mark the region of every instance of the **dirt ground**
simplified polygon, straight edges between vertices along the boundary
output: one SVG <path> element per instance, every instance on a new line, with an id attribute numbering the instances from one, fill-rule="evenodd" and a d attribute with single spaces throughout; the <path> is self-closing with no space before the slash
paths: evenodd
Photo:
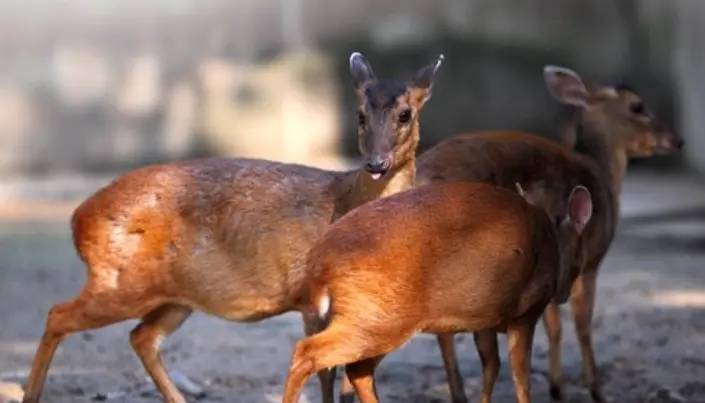
<path id="1" fill-rule="evenodd" d="M 602 268 L 595 319 L 595 347 L 606 394 L 612 402 L 705 402 L 705 183 L 686 176 L 667 177 L 636 173 L 628 176 L 623 197 L 623 217 L 616 242 Z M 55 222 L 0 222 L 0 384 L 0 399 L 24 382 L 43 327 L 45 314 L 52 304 L 71 297 L 81 286 L 85 272 L 73 252 L 65 217 Z M 236 324 L 196 314 L 166 342 L 162 352 L 171 370 L 178 369 L 206 389 L 206 397 L 191 402 L 279 402 L 292 346 L 303 335 L 298 315 L 289 314 L 254 324 Z M 158 402 L 133 351 L 129 347 L 128 334 L 135 321 L 71 337 L 61 347 L 52 366 L 43 402 L 76 403 L 107 399 L 113 402 Z M 433 337 L 418 336 L 400 350 L 389 356 L 378 369 L 378 386 L 383 402 L 450 402 L 441 359 Z M 566 402 L 589 402 L 589 398 L 581 383 L 579 354 L 568 307 L 564 307 L 563 369 L 566 377 Z M 458 335 L 458 351 L 469 397 L 477 402 L 481 369 L 470 335 Z M 548 402 L 546 338 L 542 328 L 538 328 L 535 347 L 533 389 L 537 402 Z M 506 343 L 502 337 L 501 352 L 503 367 L 495 392 L 495 403 L 515 402 L 506 357 Z M 307 384 L 306 402 L 318 402 L 318 387 L 315 378 Z"/>

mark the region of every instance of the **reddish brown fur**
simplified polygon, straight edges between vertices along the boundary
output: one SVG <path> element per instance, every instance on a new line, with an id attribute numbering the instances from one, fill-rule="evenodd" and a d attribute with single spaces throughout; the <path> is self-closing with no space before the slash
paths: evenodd
<path id="1" fill-rule="evenodd" d="M 556 142 L 529 133 L 508 131 L 504 132 L 482 132 L 457 135 L 438 144 L 418 157 L 417 186 L 442 182 L 465 181 L 479 181 L 513 189 L 515 183 L 519 183 L 526 189 L 537 187 L 542 191 L 544 197 L 537 204 L 544 208 L 555 221 L 566 214 L 568 196 L 573 186 L 582 185 L 586 187 L 592 195 L 593 209 L 592 218 L 582 234 L 581 246 L 574 258 L 574 265 L 582 267 L 586 257 L 609 246 L 615 230 L 609 225 L 618 212 L 613 202 L 612 190 L 600 180 L 600 172 L 592 161 L 571 152 Z M 467 401 L 454 350 L 452 334 L 439 334 L 438 340 L 451 389 L 452 398 L 455 403 L 463 403 Z M 491 349 L 496 343 L 496 337 L 490 332 L 475 335 L 477 347 L 480 351 L 485 346 Z M 494 364 L 491 356 L 482 360 L 488 363 L 487 374 L 499 370 L 499 360 Z"/>
<path id="2" fill-rule="evenodd" d="M 436 62 L 431 70 L 425 67 L 401 93 L 379 95 L 395 105 L 387 111 L 389 119 L 395 119 L 397 108 L 411 108 L 414 113 L 408 124 L 373 132 L 372 139 L 383 138 L 388 147 L 384 150 L 395 158 L 383 178 L 374 181 L 366 171 L 334 172 L 298 165 L 251 159 L 212 158 L 145 167 L 123 175 L 82 203 L 73 213 L 72 226 L 75 246 L 87 269 L 87 283 L 75 299 L 54 306 L 48 315 L 45 331 L 36 354 L 23 403 L 39 402 L 51 360 L 60 342 L 70 334 L 135 318 L 143 319 L 131 334 L 132 346 L 166 400 L 170 402 L 185 402 L 184 398 L 168 377 L 158 351 L 161 341 L 180 326 L 195 309 L 233 321 L 255 321 L 298 308 L 303 278 L 301 259 L 330 223 L 357 205 L 413 186 L 415 175 L 414 154 L 419 135 L 418 114 L 427 98 L 417 94 L 429 92 Z M 366 88 L 377 88 L 377 80 L 367 62 L 359 55 L 351 57 L 351 70 L 358 93 Z M 333 377 L 325 370 L 321 374 L 324 402 L 333 401 Z M 366 97 L 360 97 L 360 108 L 370 113 L 379 113 Z M 306 333 L 310 334 L 318 330 L 305 317 Z M 360 124 L 360 136 L 367 136 L 371 128 Z M 364 158 L 371 157 L 367 149 L 361 149 Z"/>
<path id="3" fill-rule="evenodd" d="M 529 379 L 532 339 L 535 324 L 545 307 L 560 287 L 558 283 L 561 256 L 553 222 L 542 209 L 531 206 L 514 192 L 486 184 L 457 182 L 422 187 L 369 203 L 354 210 L 333 225 L 309 253 L 308 266 L 310 275 L 310 309 L 316 310 L 323 295 L 331 300 L 329 315 L 329 324 L 322 332 L 297 343 L 287 381 L 283 403 L 296 403 L 306 378 L 321 369 L 345 364 L 348 376 L 362 403 L 377 402 L 373 386 L 373 370 L 383 357 L 405 343 L 415 332 L 450 333 L 469 331 L 507 332 L 510 342 L 510 356 L 519 402 L 529 402 Z M 579 245 L 571 244 L 560 251 L 569 254 Z"/>

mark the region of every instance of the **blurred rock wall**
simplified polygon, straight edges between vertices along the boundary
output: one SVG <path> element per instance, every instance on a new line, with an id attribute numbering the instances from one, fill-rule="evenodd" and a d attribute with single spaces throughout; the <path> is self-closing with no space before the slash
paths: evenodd
<path id="1" fill-rule="evenodd" d="M 327 0 L 149 1 L 34 0 L 5 0 L 0 7 L 0 176 L 71 171 L 91 172 L 123 170 L 147 163 L 216 154 L 252 156 L 307 163 L 328 163 L 342 153 L 356 155 L 353 95 L 346 70 L 350 51 L 363 51 L 379 75 L 409 76 L 442 51 L 447 58 L 438 76 L 433 98 L 422 115 L 424 148 L 458 131 L 491 128 L 520 128 L 554 136 L 558 108 L 542 85 L 541 68 L 546 63 L 567 65 L 590 79 L 627 82 L 638 89 L 663 116 L 680 118 L 678 126 L 693 133 L 703 95 L 682 82 L 700 77 L 702 64 L 687 49 L 695 47 L 694 33 L 705 23 L 705 11 L 699 2 L 670 2 L 652 0 L 361 0 L 340 2 Z"/>
<path id="2" fill-rule="evenodd" d="M 700 172 L 705 174 L 705 136 L 703 132 L 705 125 L 705 49 L 702 44 L 705 37 L 705 24 L 703 20 L 705 13 L 705 2 L 700 2 L 674 2 L 676 26 L 676 39 L 674 49 L 674 74 L 678 96 L 677 103 L 682 130 L 686 137 L 687 144 L 685 151 L 687 157 L 692 166 Z"/>

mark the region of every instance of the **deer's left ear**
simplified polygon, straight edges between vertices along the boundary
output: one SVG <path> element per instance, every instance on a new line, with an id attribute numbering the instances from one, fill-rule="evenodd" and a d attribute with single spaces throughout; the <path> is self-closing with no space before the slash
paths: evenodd
<path id="1" fill-rule="evenodd" d="M 585 107 L 587 104 L 589 93 L 581 78 L 577 73 L 570 69 L 563 67 L 548 65 L 543 68 L 544 80 L 552 96 L 562 103 L 572 105 L 578 107 Z"/>

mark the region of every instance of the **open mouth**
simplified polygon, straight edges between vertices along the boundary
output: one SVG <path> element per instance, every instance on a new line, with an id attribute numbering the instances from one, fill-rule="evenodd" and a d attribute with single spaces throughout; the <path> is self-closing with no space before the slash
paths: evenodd
<path id="1" fill-rule="evenodd" d="M 366 163 L 365 169 L 370 176 L 372 180 L 378 180 L 382 178 L 389 172 L 391 165 L 390 159 L 376 158 Z"/>

